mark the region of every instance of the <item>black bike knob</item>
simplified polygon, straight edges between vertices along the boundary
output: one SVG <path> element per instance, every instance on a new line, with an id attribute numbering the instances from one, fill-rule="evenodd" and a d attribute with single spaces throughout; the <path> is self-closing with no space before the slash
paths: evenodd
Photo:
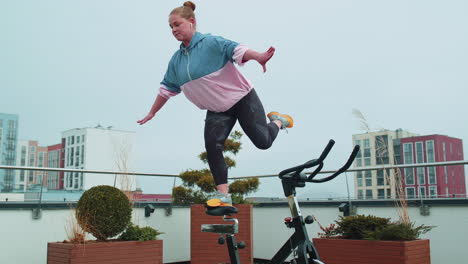
<path id="1" fill-rule="evenodd" d="M 308 215 L 304 220 L 304 221 L 306 224 L 310 224 L 314 222 L 314 220 L 312 216 L 310 215 Z"/>
<path id="2" fill-rule="evenodd" d="M 225 243 L 225 239 L 223 237 L 219 237 L 218 242 L 218 244 L 223 245 Z"/>
<path id="3" fill-rule="evenodd" d="M 237 247 L 240 249 L 246 248 L 244 247 L 246 246 L 245 242 L 242 241 L 238 243 Z"/>

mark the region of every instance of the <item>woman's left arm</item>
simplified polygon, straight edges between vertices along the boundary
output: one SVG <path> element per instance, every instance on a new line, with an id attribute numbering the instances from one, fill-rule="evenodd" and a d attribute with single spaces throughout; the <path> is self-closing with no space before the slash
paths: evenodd
<path id="1" fill-rule="evenodd" d="M 263 67 L 263 71 L 266 72 L 266 63 L 271 59 L 275 52 L 275 48 L 274 47 L 270 47 L 267 51 L 263 52 L 258 52 L 251 49 L 248 49 L 245 53 L 242 59 L 243 64 L 244 63 L 250 60 L 256 60 Z"/>

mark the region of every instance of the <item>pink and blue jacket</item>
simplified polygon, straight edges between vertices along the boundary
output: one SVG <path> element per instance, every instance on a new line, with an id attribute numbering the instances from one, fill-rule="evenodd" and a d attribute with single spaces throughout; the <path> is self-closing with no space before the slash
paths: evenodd
<path id="1" fill-rule="evenodd" d="M 237 69 L 234 62 L 241 66 L 243 65 L 242 59 L 248 48 L 244 45 L 228 40 L 218 36 L 196 32 L 187 48 L 183 43 L 172 57 L 169 63 L 167 71 L 161 84 L 159 95 L 167 99 L 183 91 L 186 97 L 200 109 L 206 109 L 215 112 L 223 112 L 228 110 L 251 90 L 252 86 L 249 82 Z"/>

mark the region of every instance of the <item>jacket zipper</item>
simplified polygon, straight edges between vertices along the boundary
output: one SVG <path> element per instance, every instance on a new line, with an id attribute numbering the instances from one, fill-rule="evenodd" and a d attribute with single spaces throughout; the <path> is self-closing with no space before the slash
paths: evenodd
<path id="1" fill-rule="evenodd" d="M 189 71 L 190 61 L 190 55 L 187 48 L 185 48 L 185 54 L 187 57 L 187 72 L 189 80 L 192 81 L 192 78 Z"/>

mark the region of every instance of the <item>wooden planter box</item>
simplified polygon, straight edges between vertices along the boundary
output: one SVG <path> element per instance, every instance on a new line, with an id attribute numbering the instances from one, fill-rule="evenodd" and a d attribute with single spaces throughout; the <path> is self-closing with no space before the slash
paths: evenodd
<path id="1" fill-rule="evenodd" d="M 230 263 L 229 255 L 226 243 L 223 245 L 218 244 L 219 234 L 201 232 L 201 224 L 228 224 L 232 223 L 223 221 L 222 216 L 211 216 L 206 214 L 204 205 L 201 204 L 191 205 L 191 264 L 207 264 Z M 235 234 L 236 242 L 244 241 L 246 245 L 245 249 L 240 249 L 239 252 L 241 263 L 253 263 L 253 210 L 253 206 L 249 204 L 241 204 L 239 205 L 235 205 L 239 212 L 237 214 L 233 214 L 232 218 L 237 218 L 239 222 L 239 233 Z"/>
<path id="2" fill-rule="evenodd" d="M 314 238 L 313 241 L 318 251 L 321 260 L 327 264 L 359 264 L 430 264 L 430 244 L 428 239 L 408 241 L 378 241 L 358 240 L 340 239 L 318 238 Z"/>
<path id="3" fill-rule="evenodd" d="M 135 263 L 142 263 L 163 264 L 163 250 L 162 252 L 163 243 L 162 239 L 142 242 L 136 241 L 120 241 L 98 242 L 91 242 L 84 244 L 60 243 L 48 243 L 47 260 L 47 264 L 55 264 L 68 263 L 66 264 L 97 263 L 102 264 L 111 263 L 115 264 L 120 263 L 124 264 Z"/>

